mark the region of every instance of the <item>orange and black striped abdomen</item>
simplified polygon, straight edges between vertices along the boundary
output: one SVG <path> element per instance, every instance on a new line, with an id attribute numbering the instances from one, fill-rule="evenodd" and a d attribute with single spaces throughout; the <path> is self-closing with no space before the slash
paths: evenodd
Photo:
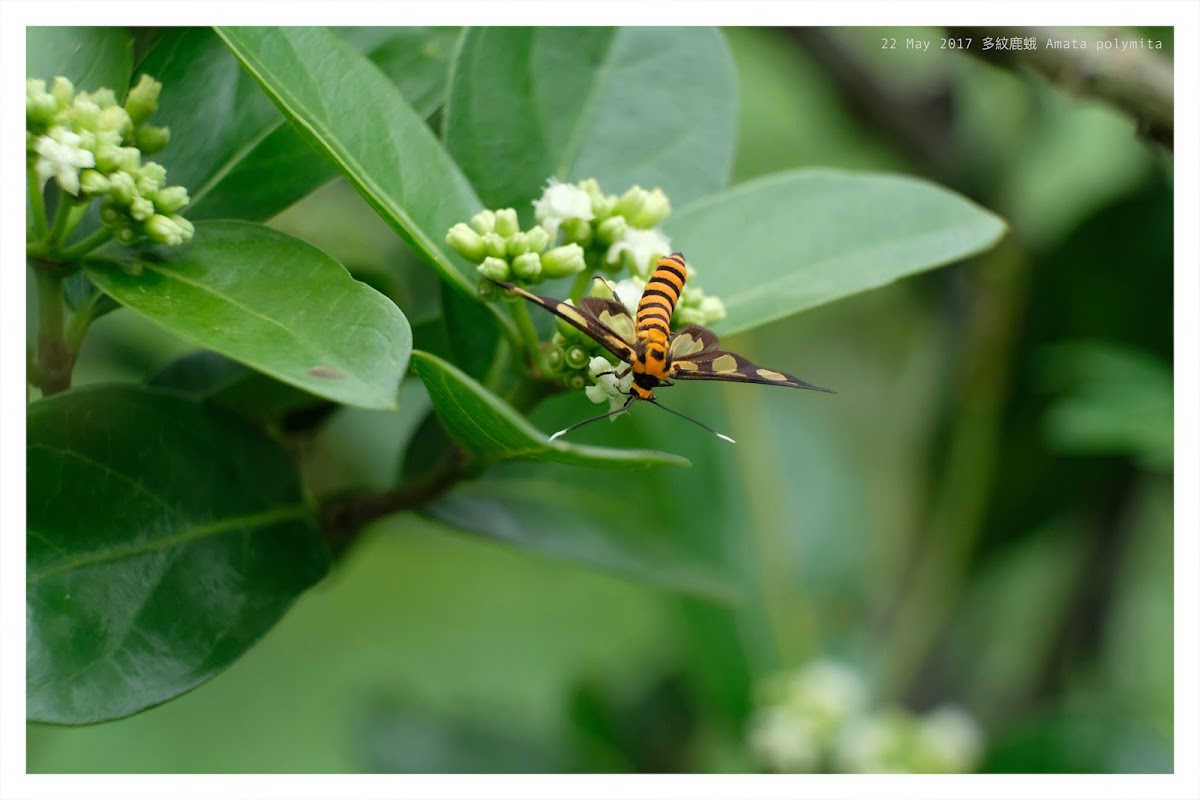
<path id="1" fill-rule="evenodd" d="M 661 258 L 644 289 L 638 305 L 636 321 L 636 331 L 638 339 L 666 344 L 670 330 L 670 321 L 686 280 L 686 265 L 682 255 L 678 253 Z"/>
<path id="2" fill-rule="evenodd" d="M 631 364 L 635 382 L 633 391 L 644 398 L 652 397 L 653 387 L 669 378 L 668 343 L 670 332 L 670 321 L 686 280 L 686 265 L 682 254 L 677 253 L 661 258 L 644 289 L 638 305 L 636 320 L 636 360 Z"/>

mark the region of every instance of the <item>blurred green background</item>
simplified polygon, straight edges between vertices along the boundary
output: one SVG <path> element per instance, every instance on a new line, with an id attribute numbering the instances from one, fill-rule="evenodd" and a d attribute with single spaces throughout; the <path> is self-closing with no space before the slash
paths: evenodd
<path id="1" fill-rule="evenodd" d="M 924 711 L 951 704 L 970 714 L 983 739 L 973 767 L 984 771 L 1119 772 L 1173 769 L 1172 406 L 1172 162 L 1170 154 L 1136 137 L 1133 122 L 1100 102 L 1075 99 L 1030 71 L 999 68 L 959 51 L 880 50 L 881 37 L 938 39 L 937 29 L 733 29 L 726 30 L 740 80 L 739 145 L 733 183 L 795 167 L 824 166 L 925 176 L 972 198 L 1010 221 L 1010 235 L 979 258 L 826 306 L 730 341 L 730 348 L 838 391 L 832 398 L 710 384 L 673 390 L 677 405 L 738 439 L 733 448 L 681 427 L 671 448 L 696 464 L 678 482 L 696 489 L 657 499 L 678 507 L 678 525 L 710 525 L 740 577 L 744 601 L 729 607 L 456 533 L 412 513 L 389 518 L 364 533 L 327 580 L 305 596 L 266 638 L 227 672 L 177 700 L 129 719 L 82 729 L 29 725 L 27 766 L 30 772 L 753 770 L 768 766 L 748 744 L 748 727 L 775 677 L 817 661 L 837 660 L 862 679 L 875 705 Z M 361 276 L 386 287 L 404 247 L 347 185 L 325 187 L 272 223 L 317 244 Z M 412 420 L 347 409 L 309 445 L 321 455 L 314 485 L 387 481 Z M 189 349 L 126 311 L 100 319 L 87 339 L 75 381 L 139 380 Z M 582 441 L 635 445 L 651 420 L 643 416 L 579 432 Z M 558 397 L 532 417 L 545 431 L 581 416 L 579 398 Z M 622 494 L 638 476 L 607 476 L 614 526 L 634 512 Z M 569 478 L 593 482 L 592 473 L 561 468 Z M 1139 32 L 1168 42 L 1170 29 Z"/>

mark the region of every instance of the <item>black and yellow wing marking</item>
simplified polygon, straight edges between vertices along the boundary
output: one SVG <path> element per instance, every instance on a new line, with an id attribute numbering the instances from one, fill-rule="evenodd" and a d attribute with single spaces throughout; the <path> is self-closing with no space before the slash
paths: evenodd
<path id="1" fill-rule="evenodd" d="M 582 331 L 622 361 L 631 362 L 635 357 L 632 317 L 623 305 L 614 301 L 591 297 L 582 299 L 580 308 L 552 298 L 540 296 L 507 282 L 489 279 L 503 288 L 544 308 Z"/>
<path id="2" fill-rule="evenodd" d="M 807 383 L 787 373 L 761 367 L 737 354 L 720 350 L 718 337 L 712 332 L 698 326 L 687 326 L 672 337 L 668 353 L 670 358 L 669 374 L 672 379 L 695 380 L 713 380 L 785 386 L 827 392 L 833 391 Z"/>
<path id="3" fill-rule="evenodd" d="M 677 359 L 686 359 L 695 355 L 716 350 L 719 346 L 719 340 L 716 334 L 702 327 L 695 325 L 690 325 L 671 335 L 668 347 L 668 357 L 673 361 Z"/>
<path id="4" fill-rule="evenodd" d="M 625 342 L 628 346 L 633 347 L 636 340 L 634 319 L 627 308 L 620 302 L 599 297 L 589 297 L 581 298 L 579 308 L 588 316 L 598 321 Z"/>

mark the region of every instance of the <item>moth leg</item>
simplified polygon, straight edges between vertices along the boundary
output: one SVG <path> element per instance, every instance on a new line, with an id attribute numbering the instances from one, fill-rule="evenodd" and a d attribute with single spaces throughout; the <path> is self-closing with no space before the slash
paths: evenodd
<path id="1" fill-rule="evenodd" d="M 596 373 L 596 377 L 600 377 L 606 375 L 614 375 L 618 380 L 623 378 L 629 374 L 631 367 L 627 366 L 625 369 L 618 373 L 611 369 L 603 372 Z"/>

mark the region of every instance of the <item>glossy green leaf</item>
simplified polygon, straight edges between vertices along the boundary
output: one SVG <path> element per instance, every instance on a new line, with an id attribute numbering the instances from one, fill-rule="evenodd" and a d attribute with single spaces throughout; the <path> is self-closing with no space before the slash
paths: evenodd
<path id="1" fill-rule="evenodd" d="M 683 252 L 697 272 L 695 284 L 724 301 L 729 316 L 713 327 L 719 334 L 730 335 L 972 255 L 995 243 L 1006 229 L 1002 219 L 959 195 L 925 181 L 907 177 L 822 170 L 799 170 L 749 182 L 708 198 L 671 217 L 663 226 L 676 249 Z"/>
<path id="2" fill-rule="evenodd" d="M 77 90 L 94 91 L 103 88 L 111 88 L 118 98 L 123 98 L 129 87 L 133 60 L 133 36 L 127 29 L 120 27 L 66 27 L 42 26 L 26 28 L 26 77 L 44 80 L 49 85 L 53 78 L 61 75 L 71 80 Z"/>
<path id="3" fill-rule="evenodd" d="M 414 350 L 411 363 L 413 370 L 425 384 L 436 412 L 448 432 L 468 452 L 485 461 L 521 458 L 616 470 L 642 469 L 657 465 L 686 465 L 688 460 L 666 453 L 647 450 L 623 450 L 573 444 L 561 440 L 551 441 L 508 404 L 454 366 L 428 353 Z"/>
<path id="4" fill-rule="evenodd" d="M 71 724 L 91 723 L 125 716 L 179 695 L 225 669 L 276 623 L 295 598 L 324 575 L 329 559 L 287 452 L 243 420 L 176 392 L 126 385 L 93 385 L 35 402 L 29 407 L 27 433 L 27 716 L 34 720 Z"/>
<path id="5" fill-rule="evenodd" d="M 375 66 L 328 30 L 313 28 L 220 28 L 217 32 L 290 121 L 316 150 L 333 160 L 339 170 L 407 243 L 459 290 L 473 295 L 476 279 L 472 269 L 443 242 L 447 229 L 477 212 L 482 206 L 467 180 L 422 119 Z"/>
<path id="6" fill-rule="evenodd" d="M 172 28 L 162 33 L 137 68 L 164 83 L 155 123 L 172 128 L 172 143 L 155 158 L 167 167 L 171 182 L 187 186 L 193 200 L 187 212 L 189 219 L 234 218 L 261 220 L 272 216 L 338 175 L 333 163 L 316 155 L 303 137 L 289 125 L 251 77 L 244 72 L 223 42 L 208 28 Z M 357 48 L 377 58 L 387 75 L 424 118 L 441 105 L 452 42 L 458 31 L 444 28 L 350 29 L 341 34 Z"/>
<path id="7" fill-rule="evenodd" d="M 635 184 L 663 188 L 678 207 L 726 186 L 732 165 L 736 130 L 736 75 L 728 47 L 718 30 L 698 27 L 562 28 L 486 27 L 467 30 L 454 68 L 445 121 L 445 142 L 488 207 L 515 207 L 522 215 L 531 214 L 530 204 L 550 176 L 572 181 L 595 176 L 605 191 L 620 193 Z"/>
<path id="8" fill-rule="evenodd" d="M 303 390 L 276 380 L 243 364 L 211 351 L 201 350 L 189 354 L 171 362 L 147 381 L 147 385 L 176 389 L 196 395 L 248 418 L 262 422 L 280 421 L 293 416 L 305 419 L 326 414 L 338 406 Z"/>
<path id="9" fill-rule="evenodd" d="M 454 362 L 475 380 L 484 380 L 493 369 L 498 358 L 507 358 L 511 352 L 494 315 L 486 306 L 452 291 L 442 291 L 442 314 L 444 319 L 448 343 L 454 355 Z"/>
<path id="10" fill-rule="evenodd" d="M 84 265 L 89 278 L 107 294 L 182 338 L 242 362 L 284 382 L 337 402 L 370 408 L 395 409 L 396 393 L 411 351 L 411 332 L 404 316 L 389 299 L 351 277 L 341 265 L 309 244 L 252 222 L 212 221 L 198 224 L 193 242 L 181 248 L 156 248 L 139 254 L 111 247 Z"/>
<path id="11" fill-rule="evenodd" d="M 462 483 L 422 508 L 422 512 L 454 528 L 595 569 L 609 571 L 709 602 L 733 601 L 740 593 L 729 556 L 731 544 L 744 541 L 743 519 L 733 520 L 698 498 L 722 498 L 719 509 L 737 497 L 737 487 L 727 479 L 732 446 L 650 405 L 640 404 L 614 422 L 601 422 L 568 435 L 569 442 L 594 441 L 629 452 L 639 444 L 682 450 L 696 466 L 689 470 L 590 471 L 534 462 L 506 462 L 493 465 L 477 480 Z M 541 403 L 532 415 L 541 430 L 558 430 L 593 412 L 594 407 L 581 398 L 560 395 Z M 709 421 L 708 409 L 682 405 L 686 411 Z"/>
<path id="12" fill-rule="evenodd" d="M 293 165 L 296 169 L 278 169 L 269 182 L 241 182 L 241 191 L 247 193 L 232 207 L 213 204 L 208 195 L 257 149 L 267 144 L 272 132 L 282 127 L 283 119 L 209 28 L 182 27 L 165 30 L 138 64 L 138 72 L 156 78 L 163 86 L 152 123 L 169 127 L 172 135 L 168 147 L 154 158 L 166 167 L 169 183 L 186 186 L 192 201 L 185 214 L 195 220 L 219 216 L 263 218 L 273 213 L 269 203 L 259 214 L 260 192 L 283 192 L 291 197 L 296 186 L 305 185 L 316 175 L 319 180 L 329 180 L 331 169 L 309 153 L 307 158 Z M 276 143 L 277 152 L 283 152 L 283 143 Z M 256 162 L 263 160 L 261 149 Z"/>
<path id="13" fill-rule="evenodd" d="M 378 68 L 395 83 L 410 106 L 423 117 L 428 118 L 444 104 L 451 59 L 462 31 L 457 27 L 398 27 L 388 29 L 386 37 L 371 47 L 363 50 Z M 334 31 L 353 44 L 353 39 L 343 30 L 334 27 Z"/>
<path id="14" fill-rule="evenodd" d="M 585 474 L 562 473 L 561 469 L 517 476 L 487 474 L 481 479 L 463 484 L 423 507 L 424 514 L 452 527 L 595 568 L 608 570 L 687 594 L 727 603 L 733 600 L 736 593 L 726 574 L 691 550 L 687 538 L 653 513 L 642 502 L 653 502 L 652 487 L 662 486 L 659 480 L 633 485 L 625 480 L 622 491 L 615 491 L 612 482 L 599 482 Z"/>

